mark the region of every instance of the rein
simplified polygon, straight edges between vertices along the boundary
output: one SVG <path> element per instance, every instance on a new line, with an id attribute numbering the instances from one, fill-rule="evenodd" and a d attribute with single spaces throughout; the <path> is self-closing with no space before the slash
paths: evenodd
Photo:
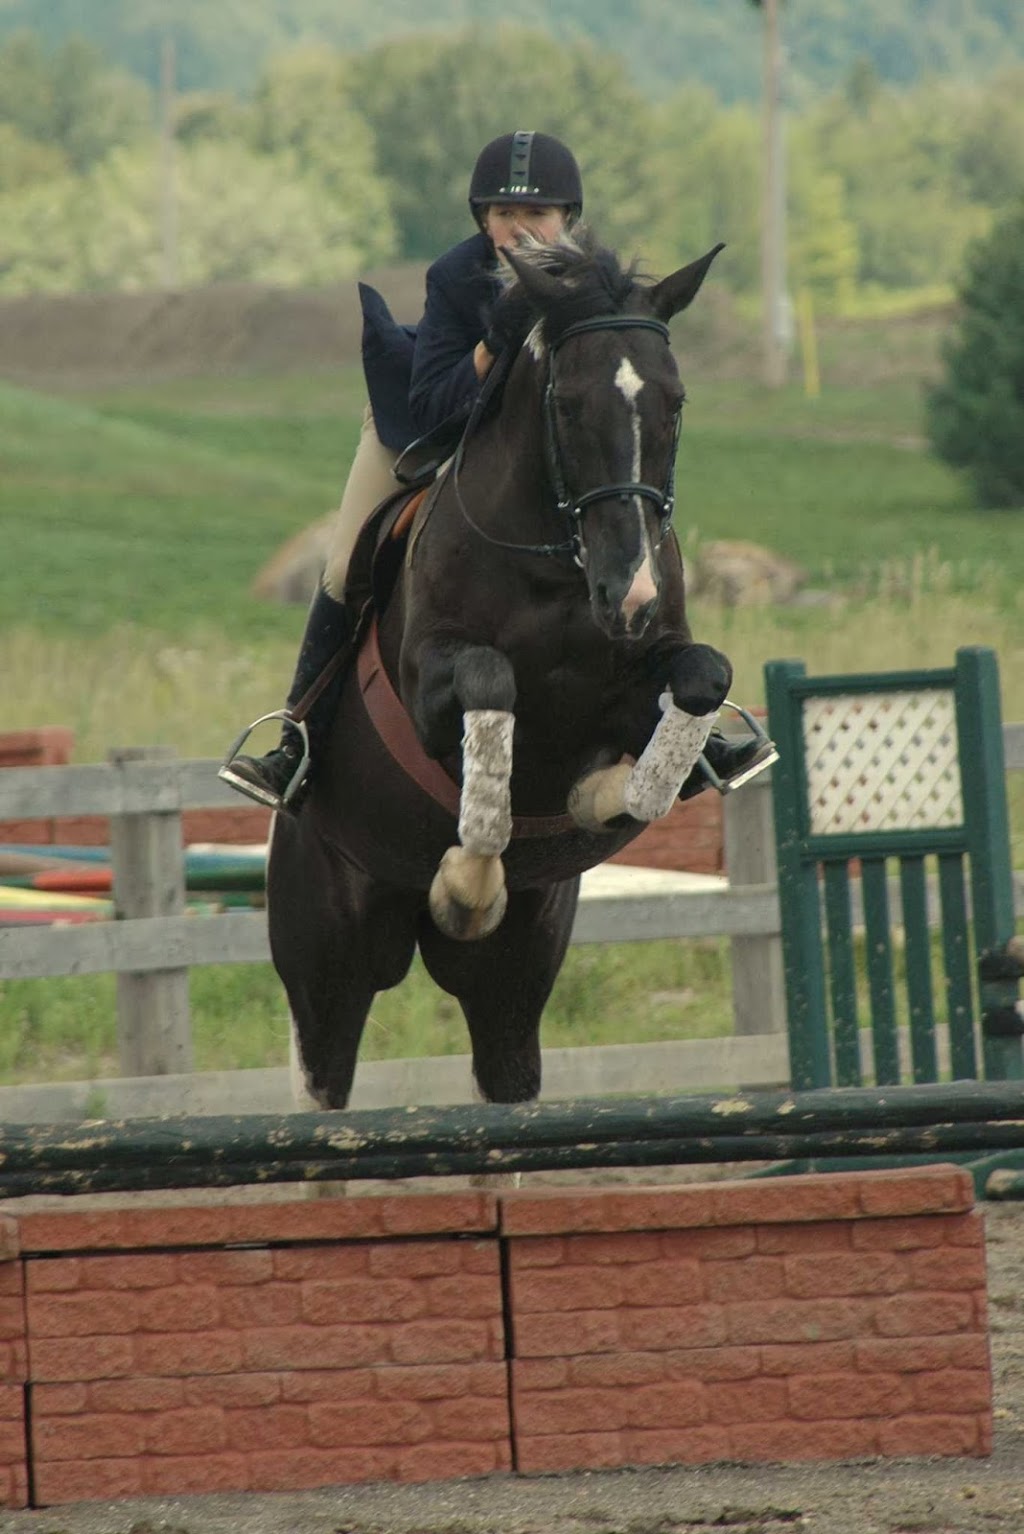
<path id="1" fill-rule="evenodd" d="M 556 510 L 568 521 L 570 533 L 562 543 L 526 544 L 499 539 L 489 534 L 472 519 L 462 497 L 459 482 L 465 446 L 482 413 L 483 393 L 478 399 L 456 452 L 452 473 L 455 496 L 464 521 L 483 540 L 493 546 L 517 552 L 548 556 L 571 554 L 577 565 L 582 566 L 581 518 L 583 510 L 595 501 L 615 497 L 627 503 L 633 497 L 646 498 L 657 506 L 660 517 L 659 542 L 663 541 L 671 525 L 674 503 L 675 462 L 681 426 L 681 414 L 676 414 L 673 440 L 665 486 L 661 489 L 643 482 L 620 482 L 602 485 L 575 497 L 568 491 L 555 418 L 555 356 L 564 342 L 574 336 L 606 330 L 646 329 L 655 331 L 668 342 L 670 338 L 669 326 L 651 316 L 604 315 L 581 321 L 569 326 L 549 345 L 547 378 L 543 399 L 544 434 L 548 472 L 556 498 Z"/>

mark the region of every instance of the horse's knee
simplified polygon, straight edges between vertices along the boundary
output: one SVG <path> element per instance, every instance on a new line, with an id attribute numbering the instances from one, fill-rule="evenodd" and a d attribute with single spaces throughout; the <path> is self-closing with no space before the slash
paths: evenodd
<path id="1" fill-rule="evenodd" d="M 678 652 L 673 658 L 669 681 L 675 704 L 689 715 L 702 716 L 717 709 L 727 696 L 732 683 L 733 675 L 732 665 L 723 653 L 708 645 L 695 643 Z"/>
<path id="2" fill-rule="evenodd" d="M 480 709 L 513 712 L 516 700 L 516 689 L 513 668 L 507 657 L 499 651 L 489 646 L 467 646 L 456 654 L 453 670 L 453 683 L 456 695 L 464 712 Z"/>
<path id="3" fill-rule="evenodd" d="M 489 646 L 439 646 L 427 650 L 420 659 L 418 688 L 413 707 L 414 720 L 428 754 L 439 758 L 456 752 L 462 739 L 464 713 L 480 710 L 513 712 L 517 690 L 513 670 L 508 658 Z"/>

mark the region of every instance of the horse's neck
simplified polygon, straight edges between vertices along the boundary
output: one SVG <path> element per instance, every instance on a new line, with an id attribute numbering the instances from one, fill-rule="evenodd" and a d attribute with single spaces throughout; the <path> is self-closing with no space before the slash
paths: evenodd
<path id="1" fill-rule="evenodd" d="M 516 518 L 517 522 L 525 515 L 532 515 L 545 526 L 549 537 L 554 533 L 554 499 L 547 471 L 547 456 L 544 439 L 543 394 L 540 364 L 527 354 L 521 354 L 512 368 L 504 390 L 500 409 L 480 434 L 477 457 L 479 470 L 490 453 L 503 466 L 511 469 L 516 491 L 521 498 L 522 510 Z M 507 507 L 497 513 L 503 522 L 508 514 Z M 534 530 L 539 538 L 544 534 L 539 524 Z"/>

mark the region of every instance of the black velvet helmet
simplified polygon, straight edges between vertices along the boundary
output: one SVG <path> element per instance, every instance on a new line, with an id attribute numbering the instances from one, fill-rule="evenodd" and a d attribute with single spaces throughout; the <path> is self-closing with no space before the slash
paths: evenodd
<path id="1" fill-rule="evenodd" d="M 497 137 L 482 149 L 475 164 L 469 187 L 469 204 L 479 224 L 481 209 L 493 203 L 518 203 L 537 206 L 567 206 L 572 219 L 580 215 L 583 197 L 580 170 L 573 154 L 559 139 L 545 133 L 520 130 Z"/>

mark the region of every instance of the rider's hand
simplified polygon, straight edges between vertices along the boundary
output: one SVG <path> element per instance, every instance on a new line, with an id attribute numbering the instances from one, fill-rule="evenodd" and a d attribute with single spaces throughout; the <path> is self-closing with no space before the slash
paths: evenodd
<path id="1" fill-rule="evenodd" d="M 474 349 L 473 356 L 473 363 L 478 379 L 482 382 L 486 377 L 494 363 L 496 357 L 488 348 L 484 341 L 479 341 Z"/>

